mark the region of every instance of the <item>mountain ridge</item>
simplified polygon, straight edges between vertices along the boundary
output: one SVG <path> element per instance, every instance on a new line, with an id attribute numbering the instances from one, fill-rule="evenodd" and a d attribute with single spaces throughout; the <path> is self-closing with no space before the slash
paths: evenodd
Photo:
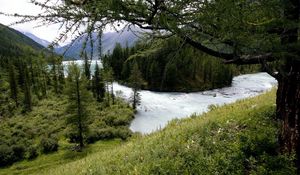
<path id="1" fill-rule="evenodd" d="M 19 31 L 36 42 L 45 47 L 47 47 L 52 43 L 48 41 L 39 37 L 38 37 L 35 35 L 29 32 L 23 31 Z"/>
<path id="2" fill-rule="evenodd" d="M 113 50 L 116 44 L 116 43 L 120 43 L 122 47 L 127 47 L 125 46 L 131 47 L 136 43 L 139 38 L 139 34 L 135 33 L 136 32 L 141 32 L 137 29 L 133 29 L 135 30 L 125 30 L 114 32 L 108 32 L 103 34 L 102 39 L 102 50 L 103 54 L 106 54 Z M 82 51 L 84 43 L 87 37 L 89 37 L 85 34 L 81 37 L 80 37 L 73 42 L 62 46 L 55 47 L 54 51 L 58 54 L 64 55 L 66 61 L 67 60 L 80 60 L 81 51 Z M 99 54 L 97 49 L 99 46 L 98 33 L 94 32 L 92 35 L 93 45 L 93 49 L 90 43 L 90 41 L 88 38 L 85 50 L 87 53 L 89 57 L 91 54 L 92 48 L 93 50 L 93 59 L 97 59 Z M 19 32 L 44 47 L 46 47 L 52 43 L 48 41 L 33 34 L 32 33 L 20 30 Z"/>
<path id="3" fill-rule="evenodd" d="M 30 48 L 34 50 L 35 51 L 41 51 L 45 49 L 45 47 L 36 42 L 29 37 L 25 35 L 21 32 L 0 23 L 0 42 L 1 40 L 0 47 L 0 52 L 2 56 L 10 56 L 8 57 L 14 56 L 18 56 L 23 55 L 26 49 Z"/>
<path id="4" fill-rule="evenodd" d="M 131 47 L 134 45 L 139 38 L 139 36 L 133 32 L 125 30 L 126 31 L 120 32 L 114 32 L 104 33 L 102 37 L 102 54 L 106 54 L 114 49 L 116 43 L 120 43 L 122 47 L 127 47 L 125 46 Z M 70 58 L 76 59 L 80 59 L 80 52 L 82 51 L 82 47 L 86 39 L 87 35 L 86 33 L 85 36 L 79 38 L 72 43 L 66 45 L 55 49 L 55 52 L 59 54 L 64 54 L 65 57 Z M 99 46 L 99 41 L 97 35 L 99 34 L 95 33 L 92 33 L 93 47 L 93 59 L 97 59 L 97 58 L 99 54 L 97 49 Z M 92 50 L 92 47 L 90 43 L 90 40 L 88 38 L 85 50 L 89 56 Z"/>

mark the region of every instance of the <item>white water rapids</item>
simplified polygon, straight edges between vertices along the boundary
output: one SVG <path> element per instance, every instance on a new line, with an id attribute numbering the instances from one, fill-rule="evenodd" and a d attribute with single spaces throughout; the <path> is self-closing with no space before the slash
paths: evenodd
<path id="1" fill-rule="evenodd" d="M 150 133 L 165 127 L 171 119 L 188 117 L 193 114 L 200 114 L 207 111 L 210 105 L 220 105 L 234 102 L 237 100 L 258 95 L 270 89 L 277 84 L 277 81 L 272 77 L 266 73 L 258 73 L 254 74 L 247 74 L 234 77 L 231 87 L 227 87 L 223 88 L 200 92 L 186 93 L 162 92 L 155 92 L 144 90 L 140 91 L 141 99 L 141 105 L 138 106 L 136 115 L 130 126 L 130 129 L 135 132 L 140 132 L 144 134 Z M 122 90 L 121 97 L 128 101 L 132 93 L 131 89 L 125 86 L 119 85 L 118 83 L 114 83 L 114 88 L 115 92 Z M 95 64 L 95 60 L 92 63 L 91 69 L 93 69 Z M 75 61 L 80 65 L 84 62 L 81 61 Z M 64 62 L 65 65 L 70 62 Z"/>
<path id="2" fill-rule="evenodd" d="M 137 112 L 134 119 L 130 125 L 130 129 L 135 132 L 140 132 L 144 134 L 150 133 L 166 126 L 170 120 L 177 118 L 185 118 L 195 113 L 200 114 L 207 111 L 210 105 L 220 105 L 235 102 L 236 100 L 258 95 L 270 89 L 277 84 L 277 81 L 266 73 L 257 73 L 255 74 L 247 74 L 234 77 L 231 87 L 227 87 L 223 88 L 200 92 L 186 93 L 162 92 L 155 92 L 143 90 L 140 92 L 141 96 L 141 105 L 137 108 Z M 122 97 L 128 100 L 132 92 L 130 88 L 114 83 L 114 90 L 118 91 L 122 91 Z"/>

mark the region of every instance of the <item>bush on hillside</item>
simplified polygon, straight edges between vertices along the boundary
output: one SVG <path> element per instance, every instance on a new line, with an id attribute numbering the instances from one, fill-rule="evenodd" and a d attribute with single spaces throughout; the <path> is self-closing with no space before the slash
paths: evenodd
<path id="1" fill-rule="evenodd" d="M 48 153 L 53 152 L 58 150 L 58 140 L 56 138 L 46 137 L 44 138 L 42 138 L 40 142 L 40 146 L 43 153 Z"/>
<path id="2" fill-rule="evenodd" d="M 11 148 L 13 152 L 13 157 L 14 161 L 18 161 L 23 159 L 25 154 L 25 148 L 24 146 L 19 144 L 20 145 L 13 145 Z"/>
<path id="3" fill-rule="evenodd" d="M 27 159 L 31 160 L 37 157 L 38 155 L 37 148 L 34 146 L 30 146 L 27 151 L 28 152 L 27 157 Z"/>
<path id="4" fill-rule="evenodd" d="M 13 152 L 12 148 L 7 145 L 0 145 L 0 167 L 6 166 L 12 164 L 14 161 L 13 156 L 14 152 Z"/>

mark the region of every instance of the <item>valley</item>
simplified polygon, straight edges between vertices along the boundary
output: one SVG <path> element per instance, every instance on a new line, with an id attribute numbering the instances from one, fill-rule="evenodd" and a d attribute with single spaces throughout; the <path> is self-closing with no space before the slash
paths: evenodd
<path id="1" fill-rule="evenodd" d="M 223 175 L 227 174 L 244 175 L 257 175 L 264 174 L 289 175 L 300 174 L 300 107 L 300 53 L 299 0 L 289 0 L 246 1 L 240 0 L 205 1 L 193 0 L 186 1 L 166 0 L 105 0 L 101 1 L 79 0 L 12 0 L 8 1 L 0 0 L 0 175 L 18 174 L 59 175 L 89 174 L 118 175 L 130 174 L 145 175 L 168 174 Z"/>

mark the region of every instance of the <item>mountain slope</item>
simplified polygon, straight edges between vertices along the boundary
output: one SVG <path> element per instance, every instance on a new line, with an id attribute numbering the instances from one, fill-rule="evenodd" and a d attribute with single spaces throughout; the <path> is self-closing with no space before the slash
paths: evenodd
<path id="1" fill-rule="evenodd" d="M 34 41 L 30 38 L 26 36 L 20 32 L 4 25 L 0 24 L 0 55 L 5 56 L 19 56 L 23 54 L 24 53 L 24 49 L 29 48 L 30 48 L 36 51 L 40 51 L 46 48 Z"/>
<path id="2" fill-rule="evenodd" d="M 277 130 L 279 126 L 274 118 L 275 108 L 274 104 L 275 100 L 275 90 L 263 95 L 221 107 L 212 106 L 211 111 L 200 116 L 195 116 L 182 120 L 174 120 L 163 130 L 150 135 L 137 137 L 120 146 L 107 150 L 102 149 L 79 160 L 70 163 L 58 165 L 53 170 L 53 167 L 42 172 L 40 168 L 36 170 L 36 174 L 62 174 L 66 175 L 71 174 L 209 174 L 296 174 L 291 157 L 276 154 L 277 144 Z"/>
<path id="3" fill-rule="evenodd" d="M 124 32 L 120 32 L 118 33 L 116 32 L 104 33 L 102 39 L 102 48 L 103 54 L 105 54 L 110 51 L 112 51 L 115 46 L 117 42 L 121 44 L 122 47 L 125 47 L 127 45 L 130 47 L 134 45 L 134 43 L 138 40 L 138 36 L 132 32 L 130 31 L 125 30 Z M 84 43 L 87 36 L 88 35 L 84 35 L 83 37 L 76 40 L 72 45 L 72 46 L 68 45 L 61 47 L 55 49 L 56 53 L 60 54 L 64 53 L 66 49 L 68 49 L 66 53 L 65 52 L 65 57 L 70 58 L 80 59 L 80 53 L 82 49 L 83 43 Z M 99 58 L 98 57 L 98 52 L 97 47 L 98 49 L 99 42 L 97 38 L 97 33 L 92 33 L 92 37 L 94 41 L 93 45 L 94 47 L 93 59 Z M 86 48 L 86 51 L 89 55 L 92 49 L 92 48 L 90 44 L 90 41 L 88 40 Z"/>
<path id="4" fill-rule="evenodd" d="M 45 47 L 47 47 L 52 43 L 48 41 L 40 38 L 31 33 L 27 32 L 22 32 L 22 33 L 30 38 L 41 45 Z"/>

